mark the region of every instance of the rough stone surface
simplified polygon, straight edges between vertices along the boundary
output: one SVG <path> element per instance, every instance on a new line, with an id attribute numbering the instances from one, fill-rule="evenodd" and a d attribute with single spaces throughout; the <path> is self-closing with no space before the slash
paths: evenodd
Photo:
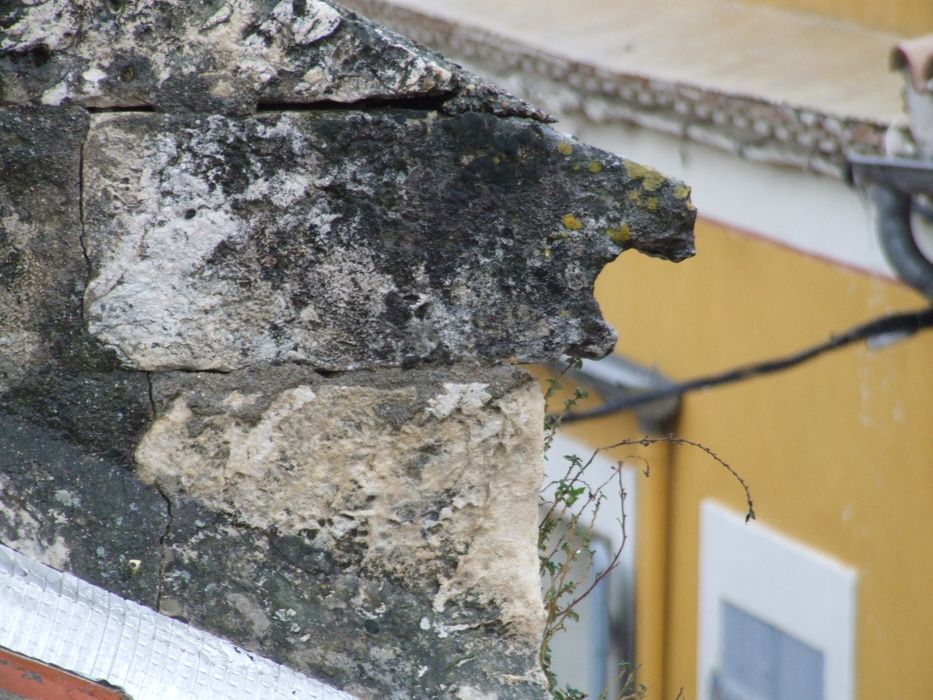
<path id="1" fill-rule="evenodd" d="M 36 421 L 101 454 L 119 451 L 128 457 L 135 439 L 151 416 L 145 375 L 121 369 L 114 355 L 88 334 L 81 317 L 82 296 L 88 273 L 82 250 L 80 171 L 81 148 L 87 131 L 88 114 L 82 109 L 57 110 L 41 107 L 0 108 L 0 340 L 0 408 Z"/>
<path id="2" fill-rule="evenodd" d="M 332 371 L 469 359 L 543 361 L 564 353 L 600 357 L 611 351 L 616 335 L 604 322 L 590 291 L 601 268 L 628 247 L 677 260 L 693 254 L 690 190 L 652 170 L 570 140 L 540 124 L 479 114 L 440 116 L 432 111 L 393 110 L 294 112 L 243 118 L 116 114 L 94 117 L 84 163 L 87 246 L 92 274 L 85 301 L 90 332 L 116 351 L 126 365 L 145 370 L 182 369 L 230 370 L 262 363 L 292 361 Z"/>
<path id="3" fill-rule="evenodd" d="M 543 697 L 542 677 L 536 666 L 542 612 L 535 549 L 537 519 L 536 500 L 526 498 L 540 482 L 542 404 L 535 384 L 519 369 L 354 373 L 326 379 L 295 366 L 223 374 L 173 373 L 155 377 L 153 396 L 160 412 L 136 451 L 143 481 L 117 460 L 96 457 L 23 419 L 0 415 L 0 540 L 34 558 L 201 627 L 365 698 L 474 697 Z M 127 565 L 132 558 L 142 562 L 134 575 Z"/>
<path id="4" fill-rule="evenodd" d="M 353 690 L 378 687 L 389 697 L 438 697 L 443 685 L 460 682 L 488 690 L 515 687 L 515 698 L 541 688 L 533 665 L 543 619 L 536 555 L 537 503 L 526 495 L 535 492 L 541 479 L 543 407 L 536 384 L 523 372 L 514 369 L 357 373 L 326 380 L 296 366 L 203 377 L 181 372 L 156 376 L 153 387 L 158 416 L 139 444 L 136 455 L 140 476 L 170 496 L 193 500 L 257 531 L 275 533 L 269 543 L 234 566 L 204 559 L 204 547 L 177 540 L 179 529 L 172 527 L 173 560 L 167 569 L 163 608 L 203 624 L 230 625 L 222 631 L 328 677 Z M 193 570 L 219 565 L 231 572 L 223 578 L 248 582 L 210 605 L 224 612 L 203 613 L 205 598 L 187 582 Z M 315 578 L 314 595 L 264 572 L 266 559 L 282 557 Z M 484 649 L 481 660 L 449 675 L 450 654 L 457 645 Z M 265 640 L 269 626 L 274 619 L 288 623 L 288 634 Z M 436 668 L 426 662 L 425 650 L 434 647 L 439 655 Z M 368 649 L 370 665 L 359 664 L 363 643 Z M 327 638 L 327 644 L 302 643 Z"/>
<path id="5" fill-rule="evenodd" d="M 552 359 L 562 353 L 602 355 L 615 341 L 590 294 L 600 268 L 626 248 L 676 260 L 693 254 L 689 189 L 642 166 L 602 153 L 554 132 L 543 115 L 440 57 L 324 0 L 14 1 L 0 9 L 0 542 L 366 698 L 545 698 L 538 657 L 542 620 L 536 551 L 543 415 L 537 388 L 521 370 L 493 366 L 505 360 Z"/>
<path id="6" fill-rule="evenodd" d="M 3 543 L 48 565 L 70 572 L 125 597 L 156 607 L 160 564 L 160 539 L 164 536 L 169 520 L 166 500 L 154 488 L 145 486 L 127 466 L 116 460 L 90 454 L 52 430 L 0 411 L 0 539 Z M 132 575 L 127 565 L 132 558 L 143 562 L 136 576 Z"/>
<path id="7" fill-rule="evenodd" d="M 242 113 L 267 105 L 432 98 L 438 106 L 453 112 L 474 110 L 547 119 L 546 115 L 509 96 L 442 57 L 336 5 L 320 0 L 208 0 L 199 3 L 180 0 L 15 0 L 0 7 L 0 104 L 31 102 L 52 105 L 79 104 L 91 107 L 154 107 L 160 111 L 187 110 Z"/>
<path id="8" fill-rule="evenodd" d="M 441 614 L 432 609 L 434 596 L 405 581 L 364 572 L 349 564 L 346 555 L 316 545 L 314 533 L 283 534 L 244 526 L 231 516 L 201 509 L 194 501 L 173 506 L 172 529 L 166 540 L 168 552 L 162 611 L 224 636 L 245 647 L 366 699 L 453 698 L 496 698 L 521 700 L 547 697 L 536 665 L 536 647 L 501 622 L 494 606 L 452 599 Z"/>
<path id="9" fill-rule="evenodd" d="M 235 513 L 244 523 L 289 534 L 318 529 L 317 544 L 361 556 L 359 564 L 440 590 L 436 608 L 441 610 L 450 591 L 480 586 L 484 595 L 522 608 L 507 621 L 519 625 L 539 607 L 537 576 L 522 576 L 523 565 L 533 569 L 536 554 L 530 540 L 536 529 L 536 504 L 513 503 L 513 498 L 539 482 L 542 446 L 529 429 L 544 420 L 537 386 L 521 371 L 504 369 L 473 373 L 456 382 L 456 374 L 423 372 L 351 375 L 335 380 L 320 380 L 291 366 L 253 373 L 221 375 L 204 380 L 183 373 L 158 376 L 153 384 L 158 416 L 141 441 L 135 455 L 141 477 L 168 492 L 192 495 L 204 504 Z M 487 560 L 473 563 L 478 551 L 495 552 L 518 567 L 503 579 L 483 584 L 497 573 Z M 491 548 L 479 535 L 496 539 Z M 458 561 L 470 551 L 469 561 Z"/>
<path id="10" fill-rule="evenodd" d="M 21 379 L 30 367 L 57 354 L 49 345 L 42 328 L 62 323 L 76 325 L 62 301 L 80 302 L 79 291 L 86 278 L 85 264 L 79 254 L 81 234 L 79 173 L 81 147 L 87 131 L 87 113 L 77 109 L 59 112 L 48 109 L 0 109 L 0 149 L 3 170 L 0 182 L 0 306 L 3 310 L 0 320 L 0 391 L 5 391 Z"/>

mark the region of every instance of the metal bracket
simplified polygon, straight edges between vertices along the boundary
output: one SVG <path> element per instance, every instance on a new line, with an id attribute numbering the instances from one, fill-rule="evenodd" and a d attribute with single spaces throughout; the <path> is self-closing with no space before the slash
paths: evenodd
<path id="1" fill-rule="evenodd" d="M 850 154 L 847 159 L 848 163 L 847 177 L 850 183 L 859 186 L 877 185 L 903 193 L 913 195 L 927 193 L 933 194 L 933 161 L 898 158 L 890 158 Z"/>
<path id="2" fill-rule="evenodd" d="M 848 178 L 850 182 L 866 189 L 877 210 L 877 230 L 883 252 L 900 279 L 933 300 L 933 261 L 926 257 L 919 246 L 912 227 L 911 214 L 916 209 L 915 202 L 920 195 L 933 193 L 933 161 L 926 160 L 849 155 L 848 160 Z"/>

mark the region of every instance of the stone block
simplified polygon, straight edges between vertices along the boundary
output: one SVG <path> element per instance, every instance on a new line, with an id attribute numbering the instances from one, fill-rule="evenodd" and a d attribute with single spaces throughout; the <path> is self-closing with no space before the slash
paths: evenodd
<path id="1" fill-rule="evenodd" d="M 571 140 L 538 123 L 477 113 L 448 116 L 425 110 L 379 109 L 269 113 L 247 118 L 142 114 L 94 115 L 84 161 L 86 240 L 92 276 L 85 296 L 89 332 L 116 352 L 125 366 L 148 371 L 176 369 L 228 371 L 266 363 L 296 362 L 331 371 L 458 361 L 547 361 L 566 353 L 597 358 L 611 351 L 616 336 L 603 320 L 591 292 L 600 269 L 628 247 L 676 261 L 693 254 L 693 212 L 687 187 L 647 168 Z"/>
<path id="2" fill-rule="evenodd" d="M 186 514 L 191 506 L 173 506 L 173 523 L 163 542 L 169 550 L 161 599 L 161 609 L 369 698 L 457 697 L 471 689 L 504 698 L 540 697 L 543 686 L 536 659 L 543 621 L 537 557 L 537 490 L 541 480 L 543 407 L 537 385 L 521 370 L 506 368 L 357 372 L 326 379 L 294 366 L 203 376 L 174 372 L 154 377 L 153 391 L 158 415 L 135 452 L 140 477 L 180 504 L 195 502 L 211 516 Z"/>
<path id="3" fill-rule="evenodd" d="M 232 0 L 224 2 L 188 2 L 184 0 L 12 0 L 0 9 L 0 104 L 39 103 L 49 105 L 77 104 L 98 108 L 154 108 L 160 111 L 249 113 L 264 105 L 380 102 L 425 99 L 451 112 L 474 110 L 547 119 L 545 115 L 435 53 L 333 3 L 322 0 Z"/>
<path id="4" fill-rule="evenodd" d="M 46 426 L 97 452 L 131 454 L 136 435 L 149 418 L 148 386 L 142 374 L 121 369 L 114 355 L 88 334 L 82 318 L 82 298 L 89 270 L 83 252 L 81 209 L 81 152 L 87 135 L 88 115 L 83 109 L 24 106 L 0 109 L 0 331 L 0 408 Z"/>
<path id="5" fill-rule="evenodd" d="M 461 368 L 349 373 L 325 378 L 299 367 L 289 366 L 223 374 L 167 373 L 152 378 L 156 418 L 136 449 L 137 473 L 116 459 L 91 455 L 54 432 L 14 416 L 0 414 L 0 541 L 41 561 L 234 641 L 239 645 L 366 698 L 457 697 L 534 698 L 546 695 L 537 660 L 543 614 L 537 572 L 537 491 L 541 478 L 543 409 L 536 384 L 522 370 Z"/>

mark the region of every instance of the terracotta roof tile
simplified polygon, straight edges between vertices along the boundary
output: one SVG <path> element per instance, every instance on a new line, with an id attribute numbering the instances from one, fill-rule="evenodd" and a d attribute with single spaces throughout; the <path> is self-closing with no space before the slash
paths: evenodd
<path id="1" fill-rule="evenodd" d="M 933 80 L 933 34 L 903 41 L 892 50 L 891 61 L 892 68 L 905 70 L 914 86 L 918 91 L 931 90 L 930 84 Z"/>

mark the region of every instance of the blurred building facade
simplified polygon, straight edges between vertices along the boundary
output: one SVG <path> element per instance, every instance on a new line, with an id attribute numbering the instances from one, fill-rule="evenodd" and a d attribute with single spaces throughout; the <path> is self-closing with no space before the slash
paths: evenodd
<path id="1" fill-rule="evenodd" d="M 903 39 L 933 33 L 933 5 L 927 0 L 766 0 L 633 3 L 626 0 L 396 0 L 357 0 L 347 3 L 462 62 L 552 112 L 566 132 L 687 181 L 699 212 L 696 258 L 679 265 L 624 255 L 597 280 L 597 295 L 606 317 L 621 332 L 617 352 L 676 381 L 791 353 L 880 315 L 925 308 L 930 300 L 898 280 L 879 247 L 872 208 L 846 181 L 846 154 L 881 155 L 903 113 L 903 78 L 888 68 L 891 49 Z M 933 687 L 933 670 L 925 640 L 933 631 L 933 553 L 929 510 L 933 489 L 933 333 L 920 334 L 882 347 L 857 344 L 783 372 L 684 396 L 674 417 L 654 421 L 653 430 L 701 441 L 734 467 L 751 487 L 758 521 L 745 525 L 746 495 L 733 477 L 700 449 L 671 445 L 621 448 L 601 456 L 631 464 L 629 509 L 636 519 L 625 571 L 608 601 L 610 617 L 634 616 L 634 660 L 652 698 L 714 698 L 927 698 Z M 626 412 L 568 425 L 560 435 L 587 450 L 644 434 L 635 415 Z M 580 660 L 568 665 L 580 667 L 595 653 L 580 634 Z M 595 393 L 583 408 L 600 405 Z"/>

